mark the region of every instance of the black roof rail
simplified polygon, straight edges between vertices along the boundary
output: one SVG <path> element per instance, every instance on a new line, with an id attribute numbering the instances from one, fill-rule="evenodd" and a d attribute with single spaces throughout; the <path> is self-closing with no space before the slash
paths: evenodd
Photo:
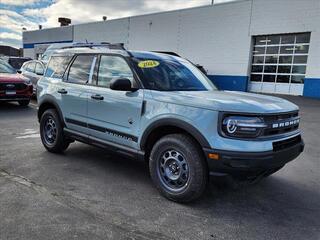
<path id="1" fill-rule="evenodd" d="M 106 47 L 110 49 L 127 50 L 124 47 L 124 43 L 116 43 L 103 42 L 99 43 L 74 43 L 68 46 L 65 46 L 60 49 L 64 49 L 73 48 L 90 47 L 88 48 L 95 47 Z"/>
<path id="2" fill-rule="evenodd" d="M 117 49 L 126 50 L 124 46 L 124 43 L 111 43 L 113 44 L 109 44 L 108 47 L 111 49 Z"/>
<path id="3" fill-rule="evenodd" d="M 174 52 L 164 51 L 152 51 L 152 52 L 165 54 L 174 56 L 181 57 L 180 55 Z"/>

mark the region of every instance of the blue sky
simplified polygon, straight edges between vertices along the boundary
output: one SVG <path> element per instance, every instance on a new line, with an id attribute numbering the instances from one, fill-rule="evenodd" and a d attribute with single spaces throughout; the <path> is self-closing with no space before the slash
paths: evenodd
<path id="1" fill-rule="evenodd" d="M 29 30 L 37 30 L 40 23 L 44 28 L 55 27 L 59 26 L 58 17 L 67 17 L 72 19 L 72 24 L 101 20 L 104 15 L 111 19 L 148 13 L 185 8 L 211 4 L 211 0 L 90 0 L 4 0 L 0 0 L 0 45 L 9 45 L 17 48 L 22 47 L 22 28 Z M 216 3 L 222 2 L 231 0 L 215 0 Z"/>

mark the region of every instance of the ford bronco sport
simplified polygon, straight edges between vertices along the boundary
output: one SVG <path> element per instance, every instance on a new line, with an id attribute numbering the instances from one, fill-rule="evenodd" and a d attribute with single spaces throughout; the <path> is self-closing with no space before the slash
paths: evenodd
<path id="1" fill-rule="evenodd" d="M 274 97 L 242 92 L 220 91 L 213 84 L 200 70 L 187 60 L 170 55 L 150 52 L 127 51 L 120 44 L 71 46 L 57 50 L 50 58 L 44 77 L 38 83 L 38 118 L 40 122 L 40 132 L 43 145 L 49 152 L 62 153 L 74 140 L 109 149 L 124 155 L 146 160 L 149 164 L 150 174 L 155 185 L 166 198 L 179 202 L 187 202 L 197 199 L 204 191 L 210 175 L 225 174 L 237 179 L 257 179 L 272 174 L 294 159 L 303 151 L 304 145 L 299 128 L 298 107 L 288 101 Z"/>

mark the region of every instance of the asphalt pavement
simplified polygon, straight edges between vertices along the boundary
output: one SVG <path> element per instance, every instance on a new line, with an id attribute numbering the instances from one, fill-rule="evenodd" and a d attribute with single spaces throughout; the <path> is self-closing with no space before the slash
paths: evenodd
<path id="1" fill-rule="evenodd" d="M 28 107 L 21 107 L 16 104 L 0 103 L 0 239 L 30 239 L 34 240 L 57 239 L 218 239 L 288 239 L 320 240 L 320 101 L 298 97 L 286 97 L 301 107 L 301 126 L 306 145 L 305 152 L 278 172 L 254 185 L 242 185 L 235 188 L 233 184 L 223 179 L 212 179 L 203 198 L 191 204 L 178 204 L 161 197 L 152 184 L 145 163 L 137 160 L 127 159 L 97 148 L 80 143 L 73 143 L 63 155 L 57 155 L 47 152 L 41 143 L 34 102 Z"/>

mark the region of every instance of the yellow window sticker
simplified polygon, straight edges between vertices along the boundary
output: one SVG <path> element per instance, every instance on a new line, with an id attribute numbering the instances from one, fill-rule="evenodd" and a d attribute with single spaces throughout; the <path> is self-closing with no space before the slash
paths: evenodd
<path id="1" fill-rule="evenodd" d="M 157 61 L 153 60 L 144 60 L 146 61 L 142 61 L 138 63 L 138 66 L 141 68 L 153 68 L 158 66 L 159 65 L 161 64 Z"/>

